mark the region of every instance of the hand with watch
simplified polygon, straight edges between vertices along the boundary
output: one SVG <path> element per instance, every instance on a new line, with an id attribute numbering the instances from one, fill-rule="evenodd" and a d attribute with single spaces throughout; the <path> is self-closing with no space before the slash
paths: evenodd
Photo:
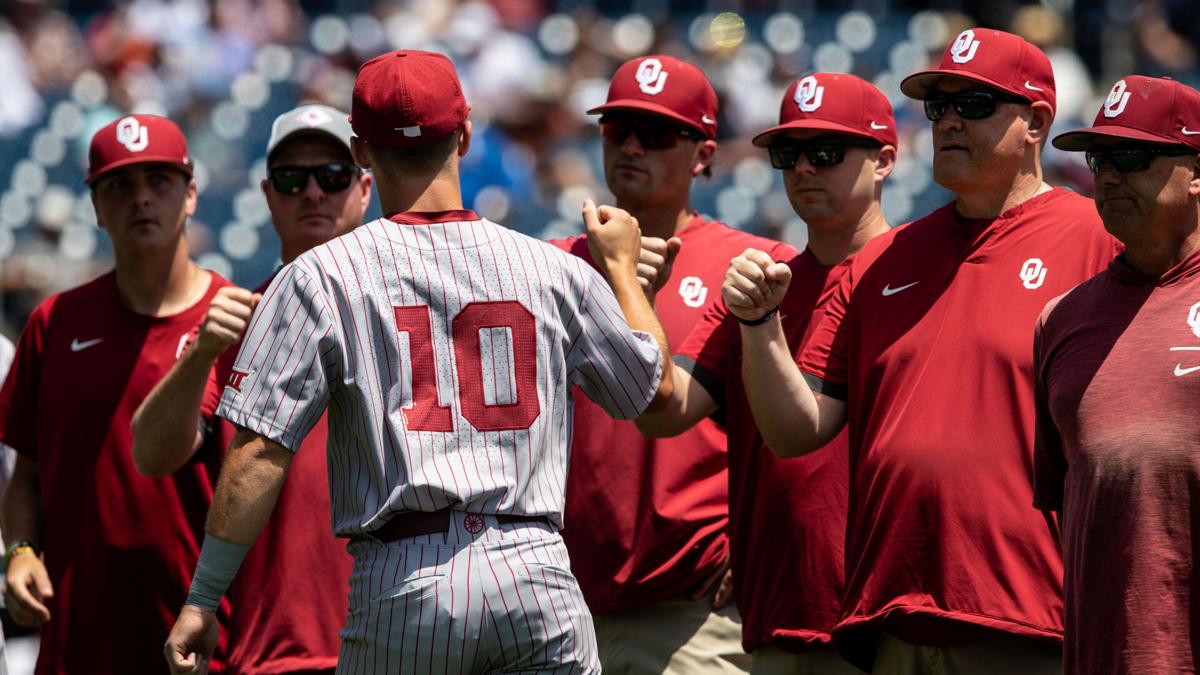
<path id="1" fill-rule="evenodd" d="M 776 315 L 791 281 L 791 269 L 784 263 L 775 261 L 765 252 L 755 249 L 747 249 L 740 255 L 731 260 L 722 288 L 723 298 L 731 314 L 743 325 L 754 326 L 765 324 Z"/>
<path id="2" fill-rule="evenodd" d="M 18 624 L 29 627 L 35 627 L 50 620 L 51 616 L 49 610 L 44 603 L 47 598 L 53 597 L 53 587 L 49 579 L 47 570 L 33 542 L 23 539 L 15 542 L 8 546 L 4 558 L 6 569 L 5 602 L 10 614 Z"/>

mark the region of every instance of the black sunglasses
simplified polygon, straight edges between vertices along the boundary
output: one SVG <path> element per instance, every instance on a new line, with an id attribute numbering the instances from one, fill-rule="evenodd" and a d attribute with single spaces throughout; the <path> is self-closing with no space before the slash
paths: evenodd
<path id="1" fill-rule="evenodd" d="M 1135 146 L 1090 150 L 1085 152 L 1086 163 L 1093 174 L 1099 174 L 1104 163 L 1109 162 L 1119 173 L 1125 173 L 1146 170 L 1155 156 L 1167 156 L 1171 157 L 1193 155 L 1198 153 L 1194 149 L 1175 146 Z"/>
<path id="2" fill-rule="evenodd" d="M 941 120 L 951 104 L 959 118 L 969 120 L 985 119 L 994 113 L 998 102 L 1008 102 L 1028 105 L 1032 102 L 1020 97 L 999 92 L 985 91 L 967 91 L 952 94 L 942 93 L 932 93 L 924 100 L 925 116 L 931 121 Z"/>
<path id="3" fill-rule="evenodd" d="M 321 190 L 326 193 L 340 192 L 348 188 L 363 171 L 355 165 L 339 163 L 330 163 L 311 166 L 277 166 L 268 170 L 269 179 L 275 191 L 282 194 L 293 195 L 300 194 L 305 190 L 310 175 L 314 177 Z"/>
<path id="4" fill-rule="evenodd" d="M 883 147 L 877 142 L 846 138 L 822 138 L 803 142 L 781 142 L 767 146 L 772 166 L 776 169 L 790 170 L 795 167 L 802 153 L 813 167 L 826 167 L 839 164 L 844 161 L 846 147 L 861 147 L 876 148 Z"/>
<path id="5" fill-rule="evenodd" d="M 615 145 L 623 145 L 630 134 L 635 134 L 639 144 L 645 150 L 662 150 L 674 148 L 682 138 L 697 141 L 702 138 L 698 133 L 676 125 L 652 121 L 645 119 L 601 118 L 600 122 L 601 132 L 604 138 Z"/>

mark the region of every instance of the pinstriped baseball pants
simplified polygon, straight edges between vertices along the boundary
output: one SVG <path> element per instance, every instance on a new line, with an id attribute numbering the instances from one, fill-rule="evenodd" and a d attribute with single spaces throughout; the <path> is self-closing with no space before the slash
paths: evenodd
<path id="1" fill-rule="evenodd" d="M 353 541 L 348 548 L 355 560 L 351 584 L 348 622 L 340 634 L 342 642 L 337 675 L 521 673 L 600 673 L 593 623 L 576 580 L 570 572 L 568 554 L 560 536 L 549 525 L 538 523 L 497 523 L 495 517 L 453 512 L 450 531 L 381 543 L 370 540 Z"/>

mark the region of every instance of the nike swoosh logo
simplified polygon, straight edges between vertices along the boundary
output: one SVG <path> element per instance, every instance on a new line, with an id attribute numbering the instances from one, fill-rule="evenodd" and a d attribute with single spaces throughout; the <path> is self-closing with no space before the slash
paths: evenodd
<path id="1" fill-rule="evenodd" d="M 874 130 L 883 130 L 889 127 L 886 125 L 880 125 L 873 121 L 870 122 L 870 128 Z"/>
<path id="2" fill-rule="evenodd" d="M 882 296 L 887 297 L 893 295 L 912 287 L 921 282 L 917 281 L 895 288 L 891 288 L 887 284 L 882 291 Z"/>
<path id="3" fill-rule="evenodd" d="M 81 342 L 76 338 L 71 343 L 70 347 L 73 352 L 79 352 L 102 342 L 104 338 L 98 338 L 82 342 Z"/>
<path id="4" fill-rule="evenodd" d="M 1181 132 L 1186 135 L 1200 135 L 1200 131 L 1191 131 L 1185 127 L 1181 128 Z"/>
<path id="5" fill-rule="evenodd" d="M 1191 367 L 1186 369 L 1181 366 L 1181 364 L 1177 364 L 1174 371 L 1175 376 L 1180 377 L 1191 373 L 1200 370 L 1200 366 Z"/>
<path id="6" fill-rule="evenodd" d="M 704 124 L 710 125 L 714 125 L 715 121 L 710 118 L 706 115 L 702 115 L 701 120 Z"/>
<path id="7" fill-rule="evenodd" d="M 1027 79 L 1024 84 L 1025 88 L 1031 90 L 1040 92 L 1044 91 L 1043 89 L 1032 85 Z"/>

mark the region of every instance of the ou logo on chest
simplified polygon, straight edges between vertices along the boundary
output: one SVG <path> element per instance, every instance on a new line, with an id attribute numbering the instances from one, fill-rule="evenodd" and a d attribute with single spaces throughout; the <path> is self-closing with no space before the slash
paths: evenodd
<path id="1" fill-rule="evenodd" d="M 1019 276 L 1025 288 L 1030 290 L 1034 290 L 1042 286 L 1046 276 L 1047 269 L 1040 258 L 1029 258 L 1022 266 Z"/>
<path id="2" fill-rule="evenodd" d="M 707 289 L 700 278 L 695 276 L 690 276 L 683 279 L 679 287 L 679 292 L 683 300 L 685 305 L 695 308 L 702 307 L 705 303 L 707 296 Z"/>

